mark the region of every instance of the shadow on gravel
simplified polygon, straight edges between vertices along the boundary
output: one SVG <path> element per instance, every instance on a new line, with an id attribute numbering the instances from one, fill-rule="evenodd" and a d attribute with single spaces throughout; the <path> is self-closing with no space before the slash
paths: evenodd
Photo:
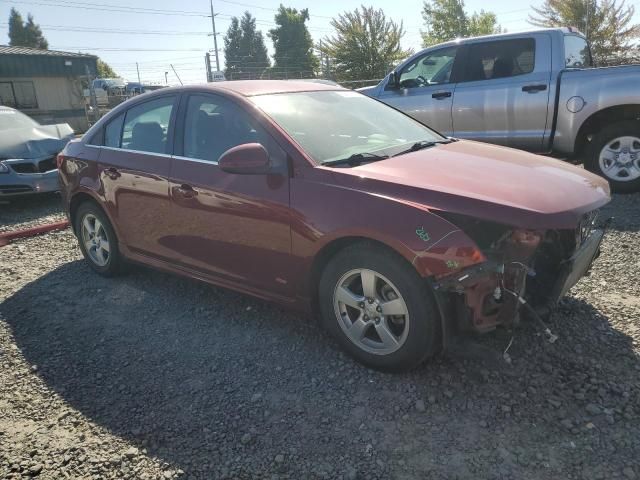
<path id="1" fill-rule="evenodd" d="M 568 297 L 561 305 L 552 328 L 560 339 L 552 346 L 529 324 L 517 331 L 511 351 L 511 366 L 500 356 L 509 339 L 507 331 L 458 343 L 455 351 L 411 373 L 391 376 L 368 370 L 346 358 L 307 320 L 274 306 L 228 291 L 143 269 L 117 279 L 103 279 L 90 272 L 82 261 L 64 265 L 21 289 L 0 306 L 22 352 L 46 383 L 72 406 L 87 417 L 196 478 L 220 478 L 232 472 L 245 479 L 267 472 L 291 474 L 292 478 L 339 477 L 350 465 L 365 478 L 476 478 L 516 476 L 531 478 L 567 478 L 563 475 L 593 461 L 569 445 L 591 432 L 584 424 L 592 422 L 611 465 L 623 464 L 637 446 L 638 424 L 625 421 L 638 403 L 639 358 L 634 354 L 629 337 L 612 328 L 607 318 L 585 303 Z M 284 462 L 273 461 L 277 455 L 284 455 Z"/>
<path id="2" fill-rule="evenodd" d="M 624 232 L 635 232 L 640 231 L 640 224 L 637 213 L 640 208 L 640 192 L 633 194 L 620 194 L 612 195 L 612 199 L 610 203 L 601 208 L 599 217 L 599 221 L 603 221 L 610 217 L 615 217 L 610 227 L 613 230 Z"/>

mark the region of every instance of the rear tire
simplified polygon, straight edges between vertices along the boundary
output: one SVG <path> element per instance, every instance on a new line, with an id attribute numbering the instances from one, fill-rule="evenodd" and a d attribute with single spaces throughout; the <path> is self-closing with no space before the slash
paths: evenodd
<path id="1" fill-rule="evenodd" d="M 606 126 L 595 134 L 588 149 L 585 161 L 585 166 L 588 170 L 601 176 L 608 180 L 612 191 L 618 193 L 631 193 L 640 191 L 640 121 L 623 121 Z"/>
<path id="2" fill-rule="evenodd" d="M 98 205 L 92 202 L 85 202 L 79 206 L 75 216 L 75 232 L 78 239 L 79 245 L 85 259 L 93 270 L 102 275 L 108 277 L 121 273 L 123 262 L 118 246 L 118 240 L 110 221 Z"/>
<path id="3" fill-rule="evenodd" d="M 324 268 L 319 283 L 319 300 L 322 323 L 347 353 L 364 364 L 373 368 L 388 371 L 403 371 L 415 367 L 441 349 L 441 321 L 435 299 L 426 282 L 403 258 L 391 251 L 371 243 L 359 243 L 346 248 L 335 255 Z"/>

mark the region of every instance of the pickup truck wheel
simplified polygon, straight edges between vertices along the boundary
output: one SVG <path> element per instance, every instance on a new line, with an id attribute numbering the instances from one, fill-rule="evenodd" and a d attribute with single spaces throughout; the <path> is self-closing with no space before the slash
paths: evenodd
<path id="1" fill-rule="evenodd" d="M 413 368 L 438 351 L 441 346 L 440 319 L 435 300 L 426 283 L 408 263 L 377 245 L 362 243 L 343 249 L 329 261 L 322 274 L 319 284 L 319 302 L 324 326 L 336 339 L 345 351 L 357 360 L 373 368 L 389 371 L 400 371 Z"/>
<path id="2" fill-rule="evenodd" d="M 618 193 L 628 193 L 640 191 L 640 122 L 634 121 L 627 121 L 613 124 L 604 128 L 594 136 L 585 166 L 589 170 L 604 177 L 609 181 L 612 191 Z"/>

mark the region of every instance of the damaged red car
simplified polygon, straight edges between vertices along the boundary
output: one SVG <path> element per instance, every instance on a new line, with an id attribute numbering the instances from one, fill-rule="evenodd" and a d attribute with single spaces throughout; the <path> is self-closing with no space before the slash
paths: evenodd
<path id="1" fill-rule="evenodd" d="M 404 114 L 373 99 L 341 87 L 305 82 L 273 81 L 239 81 L 158 90 L 123 103 L 95 124 L 83 138 L 69 143 L 58 159 L 61 187 L 68 214 L 86 260 L 98 274 L 113 275 L 128 261 L 141 263 L 295 307 L 319 312 L 325 326 L 348 353 L 371 367 L 395 370 L 411 368 L 442 349 L 451 335 L 463 331 L 483 332 L 515 322 L 521 307 L 540 312 L 550 308 L 585 274 L 598 254 L 604 231 L 597 222 L 597 210 L 609 201 L 609 187 L 604 179 L 562 162 L 511 149 L 446 138 Z"/>

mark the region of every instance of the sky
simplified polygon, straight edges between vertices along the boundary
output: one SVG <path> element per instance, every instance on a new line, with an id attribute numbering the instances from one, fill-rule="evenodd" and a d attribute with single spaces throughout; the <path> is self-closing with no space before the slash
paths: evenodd
<path id="1" fill-rule="evenodd" d="M 29 12 L 41 27 L 51 49 L 91 53 L 100 56 L 122 77 L 130 81 L 137 81 L 136 61 L 142 82 L 165 83 L 165 71 L 169 84 L 179 84 L 171 64 L 184 84 L 206 82 L 204 55 L 209 50 L 215 64 L 209 0 L 164 1 L 160 0 L 21 0 L 9 1 L 3 0 L 0 4 L 0 18 L 8 19 L 11 7 L 15 7 L 25 18 Z M 367 3 L 362 0 L 286 0 L 285 6 L 301 9 L 308 8 L 311 17 L 308 26 L 315 42 L 332 34 L 331 19 L 344 11 L 357 9 L 362 3 L 383 9 L 388 18 L 403 23 L 406 32 L 402 40 L 403 48 L 421 49 L 420 31 L 423 27 L 421 0 L 378 0 Z M 263 33 L 269 52 L 273 54 L 271 42 L 267 35 L 268 30 L 274 27 L 274 14 L 281 2 L 277 0 L 213 0 L 216 22 L 220 67 L 224 68 L 223 37 L 233 16 L 241 16 L 247 9 L 257 20 L 257 26 Z M 480 0 L 466 0 L 466 9 L 468 13 L 484 9 L 496 13 L 500 25 L 511 33 L 532 28 L 527 22 L 528 14 L 533 12 L 530 5 L 540 5 L 542 1 L 495 0 L 490 3 Z M 8 44 L 8 24 L 4 22 L 0 28 L 1 44 Z M 630 0 L 636 9 L 635 21 L 640 23 L 640 0 Z"/>

